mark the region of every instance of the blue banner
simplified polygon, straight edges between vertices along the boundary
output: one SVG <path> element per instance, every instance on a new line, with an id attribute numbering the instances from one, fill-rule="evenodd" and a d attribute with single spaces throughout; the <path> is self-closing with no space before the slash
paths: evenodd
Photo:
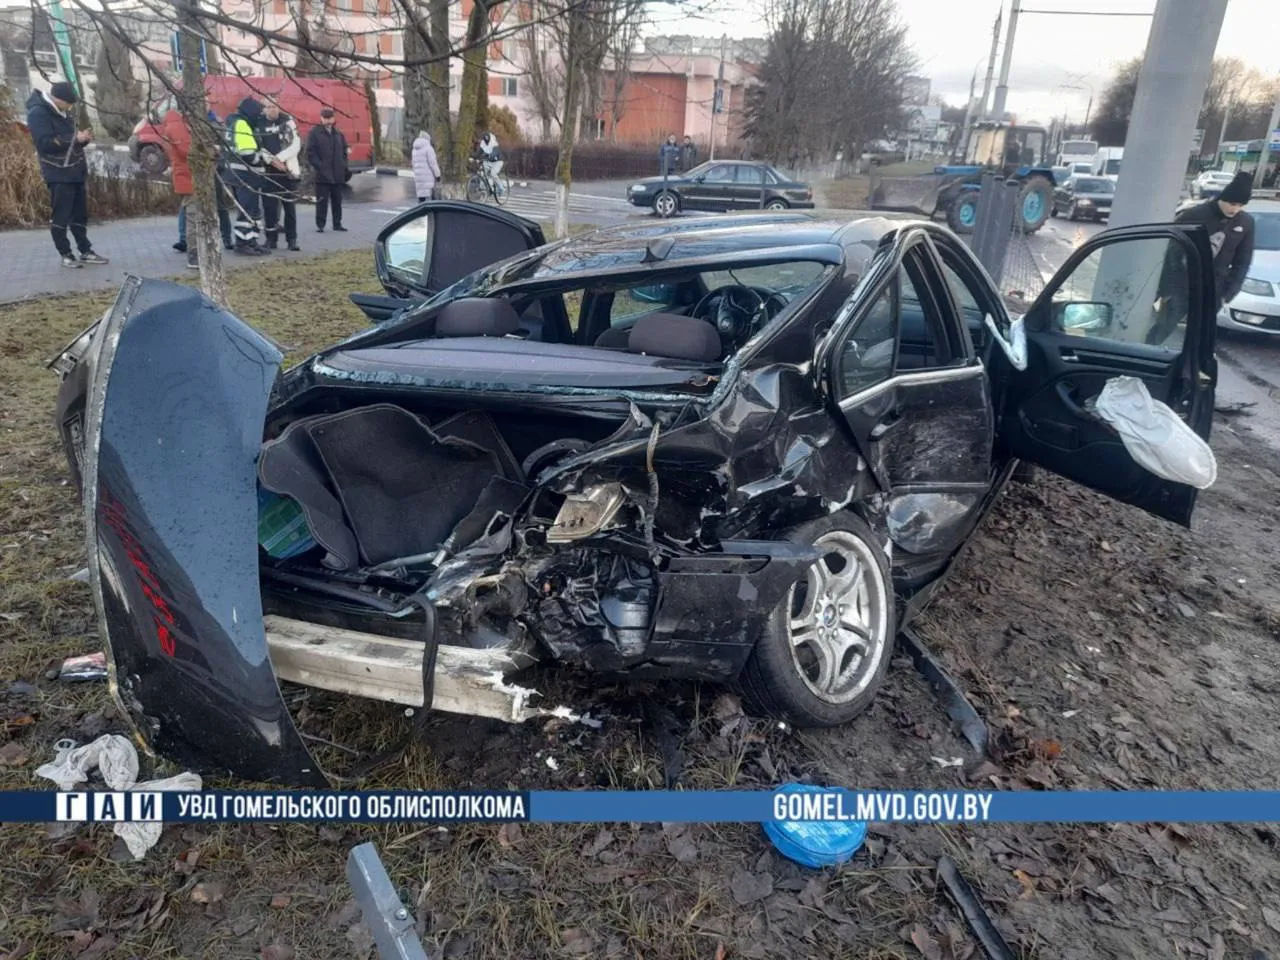
<path id="1" fill-rule="evenodd" d="M 369 823 L 412 822 L 797 822 L 943 823 L 1280 822 L 1280 791 L 1162 792 L 1122 792 L 861 791 L 833 788 L 808 791 L 542 791 L 518 792 L 354 791 L 211 791 L 191 793 L 135 791 L 12 791 L 0 792 L 0 822 L 82 821 L 244 822 L 293 821 Z"/>

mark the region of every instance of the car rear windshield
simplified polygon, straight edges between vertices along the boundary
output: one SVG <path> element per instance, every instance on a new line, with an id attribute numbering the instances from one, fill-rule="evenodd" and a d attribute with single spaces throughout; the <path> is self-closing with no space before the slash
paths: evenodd
<path id="1" fill-rule="evenodd" d="M 1255 224 L 1255 250 L 1280 250 L 1280 212 L 1253 213 Z"/>
<path id="2" fill-rule="evenodd" d="M 1114 184 L 1109 180 L 1097 178 L 1095 179 L 1078 179 L 1076 183 L 1076 190 L 1078 193 L 1107 194 L 1114 193 Z"/>

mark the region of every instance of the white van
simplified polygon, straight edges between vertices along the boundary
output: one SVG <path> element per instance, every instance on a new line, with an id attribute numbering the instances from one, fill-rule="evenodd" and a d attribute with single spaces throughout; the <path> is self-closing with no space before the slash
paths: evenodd
<path id="1" fill-rule="evenodd" d="M 1098 150 L 1093 159 L 1092 174 L 1099 176 L 1105 176 L 1115 180 L 1118 176 L 1123 155 L 1123 147 L 1103 147 Z"/>

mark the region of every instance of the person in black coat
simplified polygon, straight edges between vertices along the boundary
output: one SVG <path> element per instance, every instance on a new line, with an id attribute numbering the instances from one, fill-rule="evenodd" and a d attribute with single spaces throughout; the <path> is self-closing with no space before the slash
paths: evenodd
<path id="1" fill-rule="evenodd" d="M 1214 254 L 1214 268 L 1219 306 L 1230 301 L 1240 292 L 1251 263 L 1254 249 L 1254 219 L 1243 209 L 1252 196 L 1252 175 L 1240 171 L 1218 197 L 1188 208 L 1175 217 L 1177 223 L 1205 225 Z"/>
<path id="2" fill-rule="evenodd" d="M 70 82 L 56 82 L 48 93 L 36 90 L 27 101 L 27 125 L 35 145 L 42 177 L 50 193 L 51 215 L 51 235 L 64 267 L 78 268 L 85 264 L 108 264 L 108 260 L 94 252 L 87 236 L 87 198 L 86 185 L 88 169 L 84 146 L 94 137 L 91 130 L 76 130 L 73 108 L 78 98 Z M 68 229 L 74 238 L 80 255 L 77 259 L 67 238 Z"/>
<path id="3" fill-rule="evenodd" d="M 316 226 L 318 232 L 323 232 L 330 204 L 333 212 L 333 230 L 346 231 L 342 224 L 342 187 L 350 178 L 347 165 L 348 148 L 343 133 L 335 127 L 335 111 L 328 106 L 321 110 L 321 123 L 313 128 L 308 135 L 306 147 L 307 160 L 315 173 L 316 195 Z"/>

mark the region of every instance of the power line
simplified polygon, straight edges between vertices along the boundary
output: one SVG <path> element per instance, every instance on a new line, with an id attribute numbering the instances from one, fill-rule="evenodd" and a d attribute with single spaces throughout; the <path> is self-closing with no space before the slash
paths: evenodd
<path id="1" fill-rule="evenodd" d="M 1131 12 L 1097 11 L 1057 10 L 1024 9 L 1019 12 L 1024 14 L 1083 16 L 1128 17 L 1153 17 L 1153 12 Z"/>

